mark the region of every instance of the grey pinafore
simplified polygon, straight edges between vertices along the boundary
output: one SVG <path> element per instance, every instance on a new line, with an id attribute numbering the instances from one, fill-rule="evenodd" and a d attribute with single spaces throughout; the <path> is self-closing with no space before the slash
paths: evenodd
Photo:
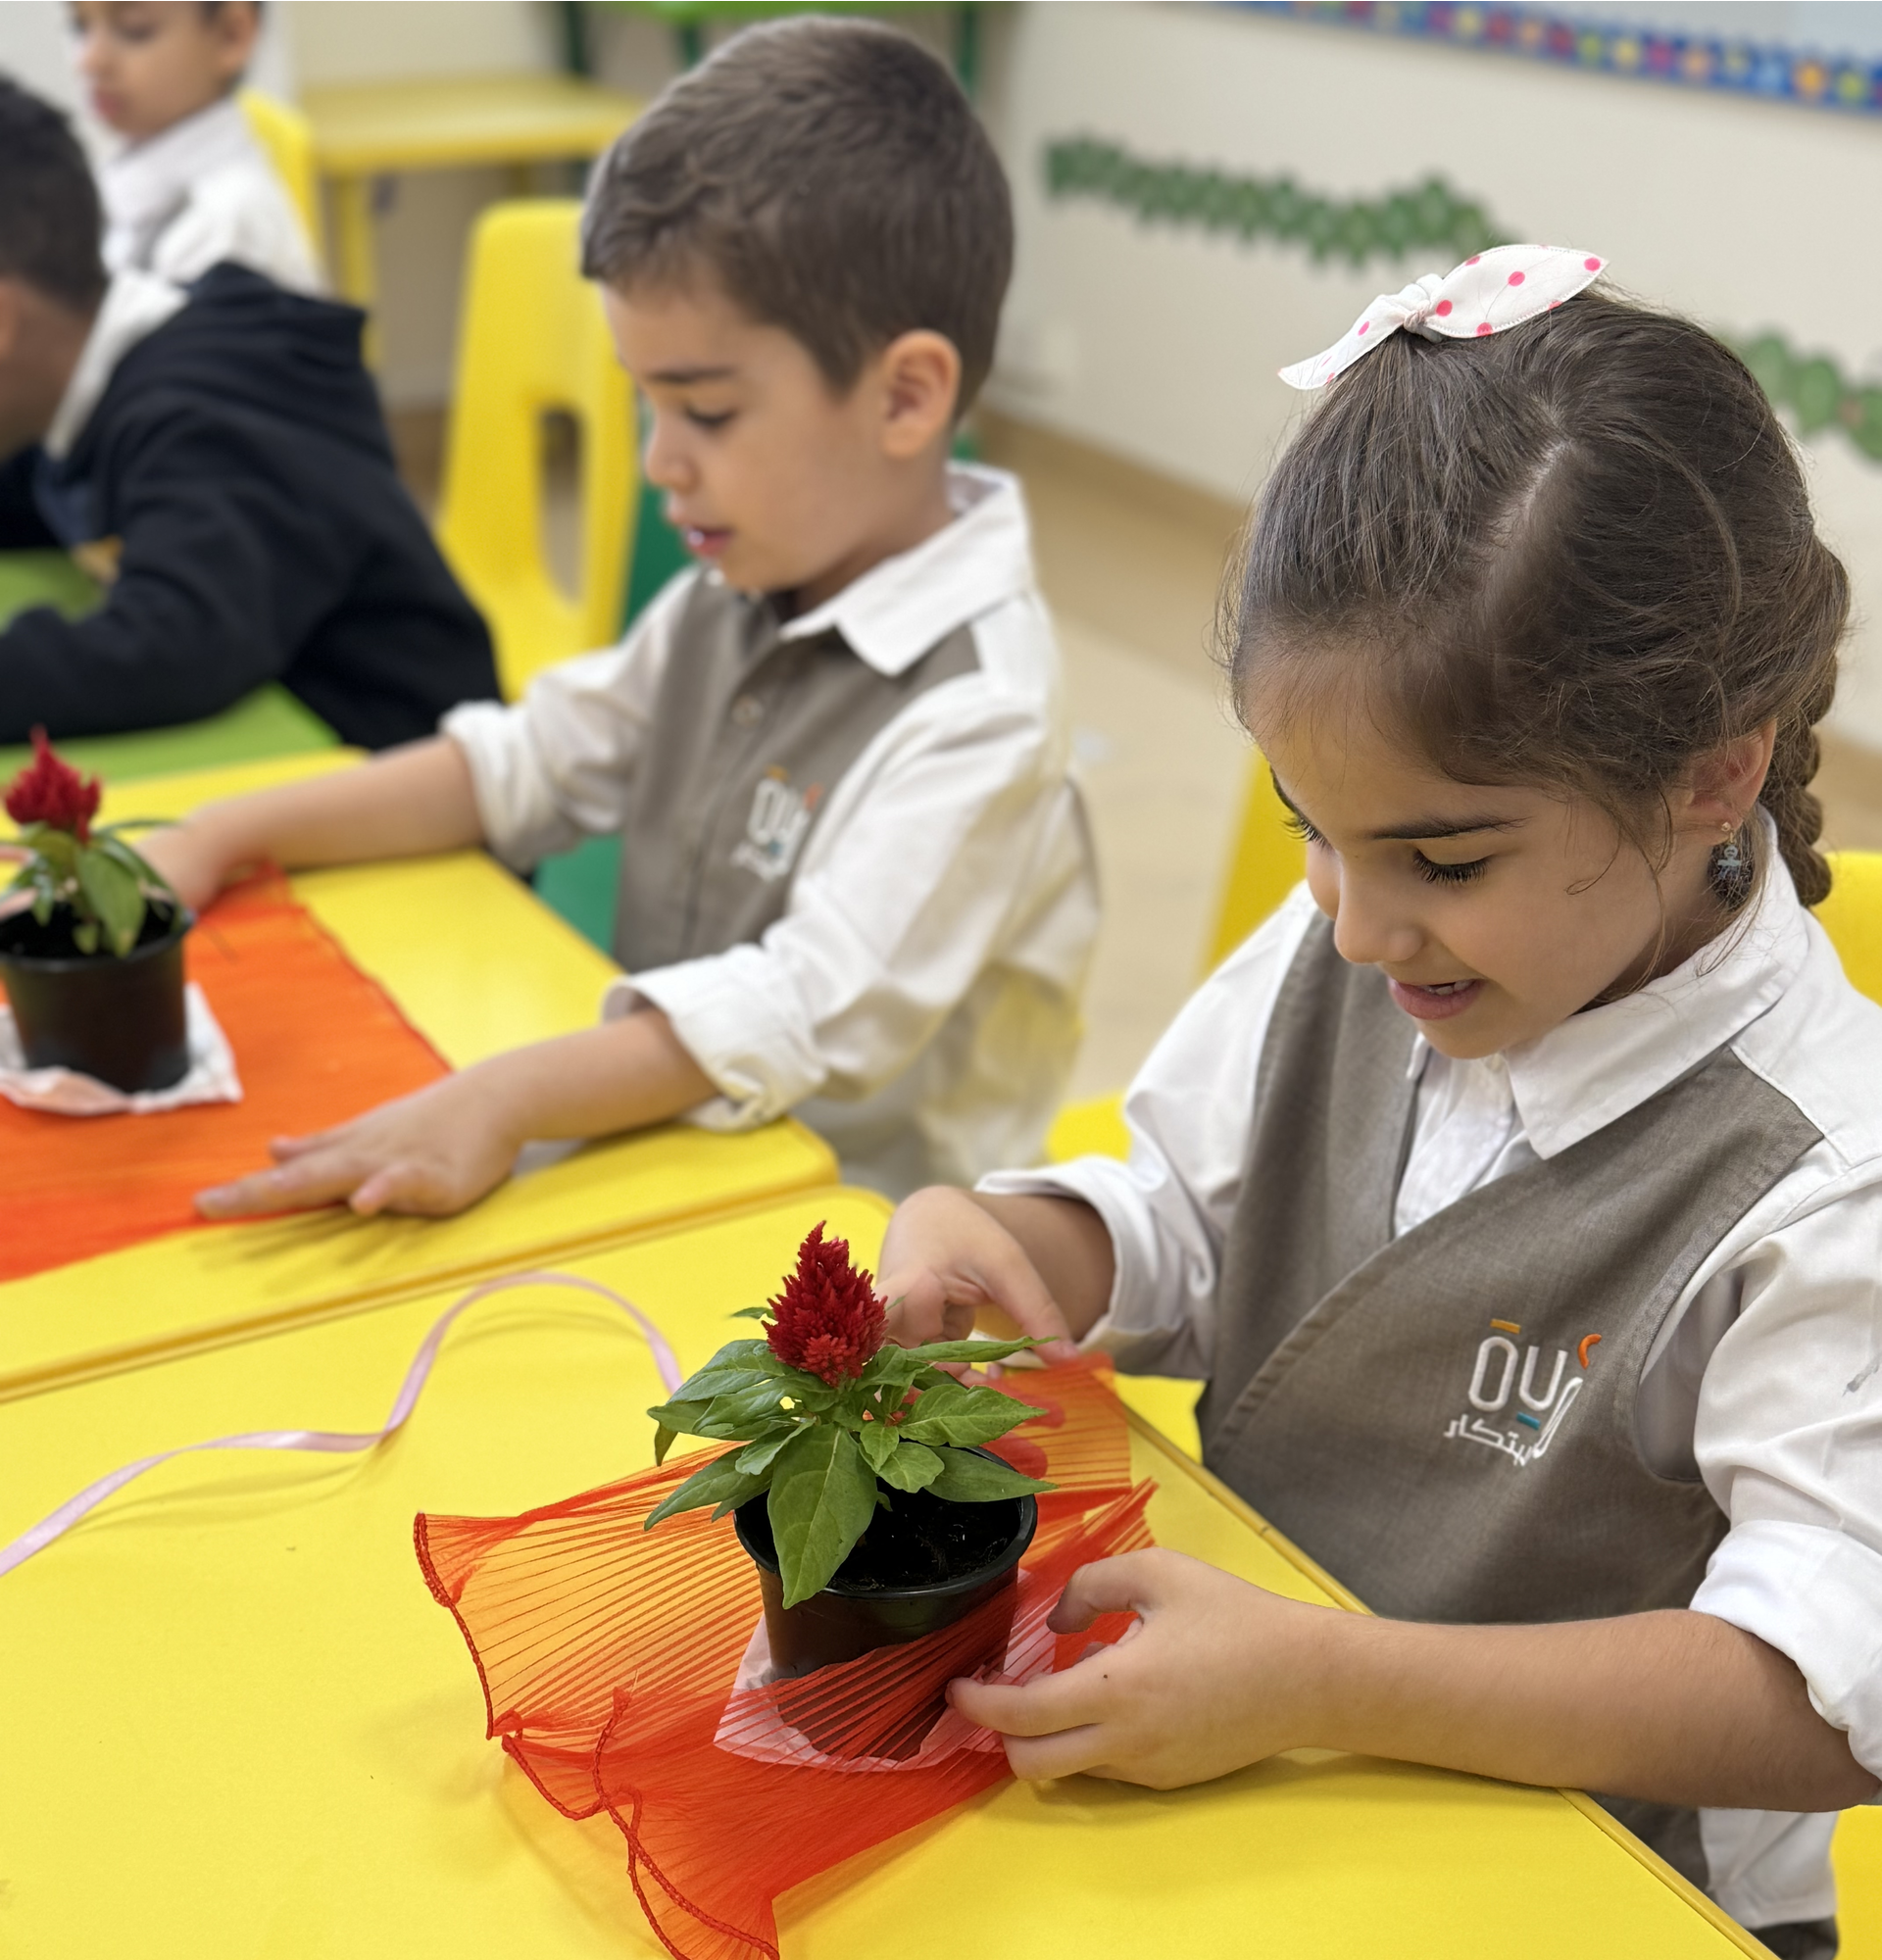
<path id="1" fill-rule="evenodd" d="M 1721 1048 L 1653 1098 L 1559 1154 L 1493 1181 L 1395 1238 L 1394 1205 L 1415 1115 L 1412 1029 L 1376 969 L 1347 965 L 1316 919 L 1285 978 L 1260 1062 L 1256 1125 L 1224 1253 L 1216 1354 L 1200 1413 L 1206 1463 L 1380 1614 L 1450 1623 L 1546 1622 L 1685 1606 L 1727 1524 L 1703 1483 L 1659 1476 L 1641 1458 L 1633 1410 L 1644 1360 L 1668 1310 L 1727 1232 L 1820 1135 L 1799 1108 Z M 1604 1797 L 1607 1807 L 1702 1887 L 1708 1877 L 1695 1811 Z"/>

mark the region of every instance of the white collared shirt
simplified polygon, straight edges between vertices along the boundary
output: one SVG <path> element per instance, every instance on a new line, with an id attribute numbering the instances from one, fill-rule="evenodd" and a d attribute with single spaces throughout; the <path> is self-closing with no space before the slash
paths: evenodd
<path id="1" fill-rule="evenodd" d="M 1851 988 L 1825 933 L 1802 906 L 1774 849 L 1763 891 L 1751 916 L 1680 968 L 1629 997 L 1574 1016 L 1539 1039 L 1481 1061 L 1453 1061 L 1416 1042 L 1412 1065 L 1419 1077 L 1413 1136 L 1394 1216 L 1399 1233 L 1514 1168 L 1556 1155 L 1650 1098 L 1722 1045 L 1791 1101 L 1823 1134 L 1711 1252 L 1669 1313 L 1644 1365 L 1637 1409 L 1642 1455 L 1662 1475 L 1699 1474 L 1730 1522 L 1692 1605 L 1754 1633 L 1793 1659 L 1823 1717 L 1847 1731 L 1858 1761 L 1882 1776 L 1882 1010 Z M 1316 909 L 1304 885 L 1203 985 L 1150 1057 L 1125 1100 L 1133 1154 L 986 1179 L 986 1190 L 1077 1195 L 1101 1212 L 1116 1252 L 1111 1310 L 1088 1337 L 1129 1369 L 1206 1377 L 1213 1348 L 1219 1264 L 1247 1155 L 1259 1061 L 1276 994 Z M 1707 1810 L 1700 1819 L 1718 1903 L 1748 1927 L 1827 1916 L 1835 1909 L 1827 1853 L 1834 1817 Z"/>
<path id="2" fill-rule="evenodd" d="M 1078 1042 L 1077 1003 L 1099 916 L 1095 873 L 1083 813 L 1066 774 L 1069 737 L 1057 644 L 1033 578 L 1024 507 L 1015 481 L 999 471 L 956 466 L 949 473 L 954 521 L 782 627 L 783 639 L 813 638 L 834 627 L 854 654 L 881 674 L 899 674 L 957 627 L 972 632 L 978 669 L 919 693 L 867 745 L 825 801 L 799 859 L 784 914 L 755 943 L 637 974 L 610 990 L 608 1015 L 657 1004 L 721 1094 L 690 1118 L 713 1128 L 748 1128 L 791 1109 L 831 1141 L 851 1175 L 896 1195 L 932 1180 L 966 1182 L 997 1163 L 1031 1159 L 1062 1094 Z M 469 759 L 486 840 L 517 869 L 624 824 L 633 769 L 649 739 L 667 662 L 686 656 L 676 629 L 698 571 L 667 586 L 619 648 L 567 662 L 538 676 L 517 707 L 477 704 L 454 710 L 441 725 Z"/>
<path id="3" fill-rule="evenodd" d="M 76 442 L 124 355 L 185 306 L 187 296 L 171 283 L 145 272 L 129 270 L 117 273 L 111 280 L 41 448 L 55 460 L 63 459 Z"/>
<path id="4" fill-rule="evenodd" d="M 288 194 L 253 136 L 238 103 L 228 97 L 144 141 L 121 149 L 103 165 L 99 177 L 107 221 L 103 252 L 108 270 L 136 270 L 186 285 L 224 260 L 238 263 L 290 289 L 318 294 L 323 286 L 312 248 Z"/>

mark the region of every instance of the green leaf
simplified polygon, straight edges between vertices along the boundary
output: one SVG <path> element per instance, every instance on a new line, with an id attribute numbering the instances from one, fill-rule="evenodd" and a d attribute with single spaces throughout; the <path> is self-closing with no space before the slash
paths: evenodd
<path id="1" fill-rule="evenodd" d="M 753 1319 L 763 1322 L 769 1322 L 773 1316 L 770 1308 L 766 1306 L 757 1306 L 734 1310 L 728 1317 Z"/>
<path id="2" fill-rule="evenodd" d="M 900 1441 L 899 1430 L 886 1422 L 872 1422 L 861 1428 L 859 1438 L 865 1458 L 872 1472 L 879 1475 L 883 1465 L 897 1450 Z"/>
<path id="3" fill-rule="evenodd" d="M 112 951 L 122 957 L 135 945 L 148 906 L 136 876 L 103 853 L 84 850 L 77 855 L 77 877 L 86 907 L 102 928 Z"/>
<path id="4" fill-rule="evenodd" d="M 681 1432 L 669 1428 L 664 1424 L 656 1424 L 655 1456 L 656 1467 L 662 1465 L 672 1444 Z"/>
<path id="5" fill-rule="evenodd" d="M 733 1507 L 764 1491 L 768 1480 L 763 1476 L 754 1476 L 738 1471 L 732 1452 L 715 1458 L 681 1484 L 648 1517 L 645 1528 L 650 1530 L 669 1516 L 713 1505 L 720 1510 Z"/>
<path id="6" fill-rule="evenodd" d="M 73 935 L 74 946 L 79 953 L 88 956 L 96 952 L 99 940 L 100 927 L 94 921 L 84 921 L 74 928 Z"/>
<path id="7" fill-rule="evenodd" d="M 678 1434 L 699 1434 L 698 1423 L 706 1418 L 709 1403 L 676 1398 L 672 1401 L 648 1409 L 647 1414 L 658 1426 Z"/>
<path id="8" fill-rule="evenodd" d="M 902 1435 L 916 1442 L 969 1446 L 989 1443 L 1043 1411 L 990 1388 L 964 1386 L 950 1381 L 948 1387 L 925 1390 L 900 1428 Z"/>
<path id="9" fill-rule="evenodd" d="M 913 1492 L 932 1487 L 943 1472 L 943 1459 L 939 1452 L 920 1444 L 898 1438 L 897 1446 L 877 1472 L 881 1480 L 896 1489 Z"/>
<path id="10" fill-rule="evenodd" d="M 931 1343 L 904 1350 L 925 1363 L 966 1363 L 982 1365 L 1036 1347 L 1038 1343 L 1030 1338 L 1008 1341 L 983 1340 L 978 1338 L 950 1342 Z"/>
<path id="11" fill-rule="evenodd" d="M 779 1453 L 772 1468 L 768 1507 L 783 1584 L 785 1607 L 800 1603 L 824 1588 L 868 1525 L 875 1509 L 876 1483 L 854 1433 L 833 1425 L 821 1424 L 803 1428 Z"/>
<path id="12" fill-rule="evenodd" d="M 953 1501 L 978 1502 L 1050 1491 L 1055 1486 L 1024 1477 L 1002 1461 L 944 1446 L 936 1450 L 942 1461 L 942 1470 L 928 1488 L 937 1496 Z"/>
<path id="13" fill-rule="evenodd" d="M 755 1440 L 739 1452 L 735 1460 L 737 1469 L 749 1476 L 762 1476 L 768 1471 L 780 1450 L 799 1431 L 794 1424 L 779 1428 L 773 1435 Z"/>

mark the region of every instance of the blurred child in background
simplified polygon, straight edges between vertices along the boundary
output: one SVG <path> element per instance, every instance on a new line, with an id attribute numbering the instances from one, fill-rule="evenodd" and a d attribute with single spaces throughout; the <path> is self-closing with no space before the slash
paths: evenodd
<path id="1" fill-rule="evenodd" d="M 76 0 L 70 10 L 79 68 L 93 114 L 122 141 L 99 172 L 107 221 L 102 253 L 109 271 L 136 269 L 187 284 L 221 262 L 242 264 L 288 288 L 314 293 L 322 283 L 309 239 L 283 186 L 254 138 L 234 96 L 254 51 L 261 15 L 259 0 Z"/>
<path id="2" fill-rule="evenodd" d="M 997 159 L 953 76 L 914 41 L 874 24 L 809 18 L 752 28 L 668 90 L 599 168 L 584 223 L 585 270 L 598 279 L 618 349 L 652 414 L 644 467 L 700 563 L 669 585 L 620 647 L 551 668 L 517 707 L 461 710 L 437 738 L 358 770 L 202 810 L 147 848 L 194 905 L 257 858 L 297 866 L 487 845 L 520 869 L 597 832 L 623 835 L 617 952 L 628 970 L 600 1028 L 500 1056 L 326 1135 L 277 1145 L 278 1165 L 202 1200 L 214 1216 L 347 1200 L 359 1210 L 454 1211 L 504 1179 L 525 1139 L 598 1136 L 677 1115 L 739 1129 L 794 1109 L 834 1143 L 849 1174 L 892 1192 L 1034 1155 L 1076 1051 L 1078 994 L 1097 919 L 1093 867 L 1074 789 L 1058 652 L 1033 578 L 1024 507 L 1010 476 L 949 462 L 956 426 L 989 368 L 1013 246 L 1009 192 Z"/>
<path id="3" fill-rule="evenodd" d="M 264 682 L 280 681 L 349 741 L 376 749 L 428 732 L 446 709 L 498 692 L 487 629 L 449 572 L 421 514 L 398 480 L 373 383 L 361 363 L 359 311 L 282 290 L 254 271 L 223 263 L 186 291 L 133 268 L 108 278 L 99 260 L 99 197 L 77 141 L 56 109 L 0 80 L 0 550 L 63 547 L 109 580 L 103 606 L 77 620 L 37 606 L 0 628 L 0 743 L 21 743 L 37 724 L 59 738 L 175 724 L 219 712 Z"/>

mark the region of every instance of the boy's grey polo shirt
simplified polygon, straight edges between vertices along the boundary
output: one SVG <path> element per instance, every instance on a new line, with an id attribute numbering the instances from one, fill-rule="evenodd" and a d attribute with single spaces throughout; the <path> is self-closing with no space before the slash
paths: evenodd
<path id="1" fill-rule="evenodd" d="M 762 886 L 769 873 L 786 892 L 780 912 L 754 937 L 639 971 L 610 993 L 609 1014 L 658 1004 L 722 1094 L 692 1116 L 711 1127 L 744 1128 L 792 1109 L 830 1140 L 851 1175 L 892 1193 L 1031 1157 L 1061 1097 L 1078 1040 L 1077 999 L 1098 918 L 1095 872 L 1082 811 L 1066 774 L 1068 731 L 1058 653 L 1033 578 L 1023 502 L 1012 477 L 960 466 L 949 471 L 955 521 L 915 549 L 883 563 L 821 607 L 775 629 L 777 644 L 839 647 L 879 677 L 920 682 L 807 808 L 786 808 L 783 793 L 753 799 L 744 834 L 728 841 Z M 661 710 L 689 692 L 669 685 L 672 661 L 718 656 L 687 642 L 688 625 L 725 610 L 694 604 L 710 571 L 675 578 L 619 648 L 570 662 L 538 677 L 520 705 L 461 708 L 443 725 L 469 759 L 486 838 L 505 860 L 521 869 L 588 835 L 624 831 L 628 853 L 649 756 L 664 755 Z"/>

